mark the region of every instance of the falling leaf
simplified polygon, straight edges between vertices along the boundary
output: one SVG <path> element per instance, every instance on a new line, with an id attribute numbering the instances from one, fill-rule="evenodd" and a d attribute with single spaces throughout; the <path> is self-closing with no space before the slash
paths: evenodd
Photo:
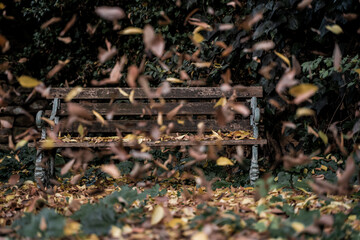
<path id="1" fill-rule="evenodd" d="M 201 43 L 204 39 L 204 38 L 201 34 L 197 33 L 196 32 L 193 36 L 194 41 L 197 43 Z"/>
<path id="2" fill-rule="evenodd" d="M 353 70 L 360 75 L 360 68 L 356 69 Z"/>
<path id="3" fill-rule="evenodd" d="M 276 51 L 273 52 L 280 58 L 290 67 L 291 67 L 290 62 L 288 58 L 282 54 Z"/>
<path id="4" fill-rule="evenodd" d="M 197 62 L 195 63 L 191 63 L 194 65 L 199 68 L 207 68 L 211 66 L 211 62 Z"/>
<path id="5" fill-rule="evenodd" d="M 229 159 L 225 157 L 219 157 L 216 162 L 218 166 L 228 166 L 230 165 L 231 166 L 235 164 Z"/>
<path id="6" fill-rule="evenodd" d="M 295 69 L 293 69 L 289 71 L 286 71 L 280 79 L 277 85 L 276 86 L 276 91 L 280 96 L 284 90 L 285 91 L 286 88 L 291 87 L 298 83 L 297 79 L 296 81 L 295 78 Z"/>
<path id="7" fill-rule="evenodd" d="M 310 7 L 313 0 L 302 0 L 301 2 L 297 4 L 297 9 L 302 10 L 307 7 Z"/>
<path id="8" fill-rule="evenodd" d="M 45 231 L 47 228 L 46 220 L 44 216 L 42 216 L 40 221 L 39 228 L 41 231 Z"/>
<path id="9" fill-rule="evenodd" d="M 66 218 L 66 223 L 64 227 L 64 235 L 66 236 L 70 236 L 76 234 L 80 231 L 81 225 L 81 224 L 68 218 L 67 220 Z"/>
<path id="10" fill-rule="evenodd" d="M 36 79 L 29 76 L 23 75 L 22 76 L 18 78 L 18 81 L 22 87 L 27 88 L 33 88 L 39 85 L 40 84 L 42 83 Z"/>
<path id="11" fill-rule="evenodd" d="M 72 159 L 72 160 L 65 164 L 61 169 L 61 175 L 65 175 L 71 168 L 73 165 L 75 161 L 75 159 Z"/>
<path id="12" fill-rule="evenodd" d="M 264 12 L 260 11 L 254 14 L 248 15 L 244 21 L 240 24 L 239 28 L 242 28 L 248 31 L 252 28 L 253 25 L 260 21 L 263 17 L 263 13 Z"/>
<path id="13" fill-rule="evenodd" d="M 320 138 L 321 138 L 325 145 L 329 144 L 328 143 L 328 137 L 327 136 L 324 132 L 320 131 L 319 130 L 318 134 Z"/>
<path id="14" fill-rule="evenodd" d="M 154 39 L 152 43 L 151 44 L 150 49 L 153 53 L 156 56 L 160 58 L 163 55 L 165 47 L 165 42 L 162 36 L 161 35 L 157 35 Z"/>
<path id="15" fill-rule="evenodd" d="M 59 35 L 61 36 L 65 35 L 65 34 L 74 24 L 76 20 L 77 15 L 75 13 L 70 20 L 66 25 L 62 31 L 61 31 Z"/>
<path id="16" fill-rule="evenodd" d="M 225 106 L 227 102 L 226 97 L 221 97 L 223 98 L 220 98 L 214 106 L 214 108 L 218 107 L 219 106 Z"/>
<path id="17" fill-rule="evenodd" d="M 158 113 L 157 121 L 158 125 L 161 125 L 159 126 L 163 125 L 163 113 L 161 112 Z"/>
<path id="18" fill-rule="evenodd" d="M 81 138 L 83 138 L 85 134 L 83 125 L 80 123 L 78 126 L 77 130 L 80 135 Z"/>
<path id="19" fill-rule="evenodd" d="M 111 21 L 118 20 L 123 18 L 127 16 L 126 15 L 122 8 L 117 7 L 101 6 L 95 9 L 96 14 L 98 15 L 102 18 L 106 20 Z"/>
<path id="20" fill-rule="evenodd" d="M 80 105 L 81 104 L 69 102 L 67 104 L 67 108 L 69 115 L 77 116 L 80 117 L 91 120 L 92 119 L 93 119 L 91 112 Z"/>
<path id="21" fill-rule="evenodd" d="M 336 71 L 340 72 L 341 70 L 341 64 L 342 54 L 340 49 L 337 43 L 335 43 L 335 45 L 333 53 L 333 63 L 335 71 Z"/>
<path id="22" fill-rule="evenodd" d="M 6 37 L 0 34 L 0 45 L 2 49 L 2 53 L 4 53 L 10 49 L 10 43 L 6 38 Z"/>
<path id="23" fill-rule="evenodd" d="M 206 233 L 201 231 L 202 232 L 198 232 L 193 235 L 192 234 L 191 240 L 207 240 L 209 239 L 207 234 Z"/>
<path id="24" fill-rule="evenodd" d="M 304 83 L 290 88 L 289 93 L 294 97 L 296 97 L 294 101 L 295 104 L 299 104 L 312 96 L 318 91 L 318 87 L 316 85 L 307 83 Z"/>
<path id="25" fill-rule="evenodd" d="M 253 45 L 251 51 L 263 50 L 266 51 L 273 49 L 275 47 L 275 43 L 273 41 L 269 40 L 265 41 L 262 41 L 257 43 Z"/>
<path id="26" fill-rule="evenodd" d="M 72 43 L 70 42 L 72 41 L 71 37 L 60 37 L 56 38 L 60 41 L 61 41 L 66 44 Z"/>
<path id="27" fill-rule="evenodd" d="M 59 17 L 54 17 L 44 23 L 42 24 L 40 28 L 43 29 L 47 28 L 48 26 L 54 23 L 61 21 L 61 18 Z"/>
<path id="28" fill-rule="evenodd" d="M 15 147 L 15 150 L 17 150 L 21 148 L 27 144 L 28 142 L 28 140 L 24 139 L 23 139 L 18 142 L 17 143 Z"/>
<path id="29" fill-rule="evenodd" d="M 173 83 L 184 83 L 184 81 L 177 78 L 169 77 L 170 78 L 166 78 L 166 81 Z"/>
<path id="30" fill-rule="evenodd" d="M 132 90 L 129 95 L 129 100 L 132 104 L 133 103 L 135 102 L 134 98 L 134 94 L 135 92 L 136 91 Z"/>
<path id="31" fill-rule="evenodd" d="M 5 128 L 12 128 L 13 125 L 8 121 L 6 120 L 0 119 L 0 126 L 4 127 Z"/>
<path id="32" fill-rule="evenodd" d="M 117 49 L 115 46 L 111 48 L 107 50 L 106 50 L 100 47 L 99 46 L 99 51 L 98 58 L 100 62 L 100 63 L 104 63 L 114 57 L 117 53 Z"/>
<path id="33" fill-rule="evenodd" d="M 118 89 L 120 93 L 121 94 L 126 97 L 127 97 L 130 95 L 128 94 L 123 90 L 120 88 L 118 88 Z"/>
<path id="34" fill-rule="evenodd" d="M 11 175 L 8 181 L 9 185 L 11 185 L 11 186 L 16 184 L 16 182 L 17 184 L 20 178 L 20 174 L 13 174 L 15 175 Z"/>
<path id="35" fill-rule="evenodd" d="M 303 108 L 298 108 L 296 112 L 296 117 L 298 118 L 304 116 L 313 116 L 315 115 L 315 111 L 309 108 L 305 108 L 305 107 Z"/>
<path id="36" fill-rule="evenodd" d="M 165 215 L 165 211 L 163 207 L 159 205 L 157 205 L 154 209 L 154 210 L 151 217 L 151 225 L 155 225 L 161 222 L 161 221 L 164 217 Z"/>
<path id="37" fill-rule="evenodd" d="M 108 174 L 112 177 L 116 179 L 120 177 L 121 175 L 119 170 L 116 166 L 115 164 L 105 164 L 107 165 L 102 165 L 101 168 L 102 171 Z"/>
<path id="38" fill-rule="evenodd" d="M 170 120 L 174 117 L 183 106 L 182 102 L 181 104 L 176 107 L 167 113 L 167 118 Z"/>
<path id="39" fill-rule="evenodd" d="M 52 139 L 49 138 L 45 139 L 45 140 L 41 142 L 41 147 L 46 150 L 50 150 L 50 149 L 54 148 L 54 141 Z"/>
<path id="40" fill-rule="evenodd" d="M 94 110 L 92 110 L 92 112 L 95 116 L 98 121 L 103 125 L 107 125 L 107 123 L 103 117 L 97 112 Z"/>
<path id="41" fill-rule="evenodd" d="M 318 138 L 319 136 L 317 132 L 310 126 L 308 124 L 307 129 L 309 134 L 312 134 Z"/>
<path id="42" fill-rule="evenodd" d="M 49 79 L 51 78 L 57 73 L 66 65 L 71 61 L 68 59 L 64 61 L 59 60 L 57 65 L 52 68 L 54 69 L 51 69 L 48 73 L 46 77 Z"/>
<path id="43" fill-rule="evenodd" d="M 131 88 L 135 88 L 136 86 L 136 80 L 139 74 L 139 70 L 137 66 L 136 65 L 132 65 L 128 68 L 128 72 L 127 79 L 126 79 L 128 84 Z"/>
<path id="44" fill-rule="evenodd" d="M 234 28 L 234 24 L 228 23 L 224 24 L 220 24 L 218 28 L 219 28 L 220 31 L 225 31 L 230 30 Z"/>
<path id="45" fill-rule="evenodd" d="M 291 227 L 298 233 L 302 232 L 305 228 L 305 225 L 303 223 L 297 222 L 293 222 L 292 224 L 291 222 Z"/>
<path id="46" fill-rule="evenodd" d="M 296 125 L 292 122 L 283 122 L 282 124 L 282 128 L 281 133 L 284 134 L 286 128 L 296 129 Z"/>
<path id="47" fill-rule="evenodd" d="M 128 27 L 123 30 L 119 32 L 119 34 L 124 35 L 128 35 L 141 34 L 143 33 L 143 29 L 135 27 Z"/>
<path id="48" fill-rule="evenodd" d="M 76 88 L 71 89 L 71 90 L 67 95 L 64 100 L 67 102 L 71 101 L 74 97 L 76 97 L 81 91 L 82 93 L 83 88 L 79 86 L 74 87 Z"/>
<path id="49" fill-rule="evenodd" d="M 234 103 L 236 104 L 231 104 L 231 108 L 238 113 L 239 113 L 245 117 L 248 117 L 250 114 L 251 113 L 249 108 L 248 107 L 241 103 Z"/>
<path id="50" fill-rule="evenodd" d="M 326 25 L 325 28 L 333 33 L 337 35 L 343 33 L 343 31 L 341 27 L 339 25 L 335 24 L 333 25 Z"/>

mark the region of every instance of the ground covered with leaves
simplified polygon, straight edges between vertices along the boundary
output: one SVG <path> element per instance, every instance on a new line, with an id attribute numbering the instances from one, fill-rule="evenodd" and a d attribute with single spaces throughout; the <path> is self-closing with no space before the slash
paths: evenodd
<path id="1" fill-rule="evenodd" d="M 34 182 L 29 180 L 13 185 L 18 179 L 10 178 L 9 183 L 2 184 L 0 192 L 1 235 L 16 238 L 35 238 L 98 239 L 186 239 L 190 238 L 195 240 L 212 239 L 247 239 L 320 237 L 330 239 L 360 239 L 360 223 L 359 186 L 354 186 L 352 193 L 347 196 L 338 196 L 334 195 L 318 196 L 302 188 L 292 188 L 278 187 L 273 178 L 258 181 L 256 187 L 214 187 L 216 179 L 208 181 L 201 170 L 196 170 L 197 174 L 193 175 L 185 172 L 167 181 L 155 182 L 143 181 L 135 182 L 129 176 L 122 176 L 117 179 L 106 177 L 97 177 L 92 185 L 85 178 L 76 185 L 69 184 L 70 179 L 59 179 L 58 185 L 53 187 L 50 194 L 39 189 Z"/>

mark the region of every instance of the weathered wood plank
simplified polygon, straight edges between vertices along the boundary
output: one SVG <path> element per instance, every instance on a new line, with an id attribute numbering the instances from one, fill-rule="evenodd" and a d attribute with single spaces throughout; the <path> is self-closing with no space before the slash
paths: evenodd
<path id="1" fill-rule="evenodd" d="M 177 87 L 173 87 L 168 94 L 161 96 L 168 99 L 207 99 L 220 98 L 223 93 L 219 87 Z M 121 94 L 115 86 L 114 88 L 87 88 L 78 94 L 74 99 L 113 99 L 111 98 L 120 99 L 128 99 L 128 97 Z M 263 97 L 263 90 L 261 86 L 252 86 L 250 87 L 243 87 L 236 90 L 239 98 Z M 58 98 L 62 99 L 66 97 L 69 92 L 73 88 L 52 88 L 50 91 L 50 95 L 49 99 Z M 134 99 L 147 99 L 148 97 L 141 88 L 136 88 L 134 94 Z M 130 88 L 121 88 L 128 94 L 133 90 Z M 228 97 L 232 95 L 232 91 L 224 94 Z M 156 91 L 156 88 L 151 88 L 152 93 Z"/>
<path id="2" fill-rule="evenodd" d="M 172 110 L 180 104 L 175 102 L 171 103 L 167 103 L 162 106 L 150 108 L 150 105 L 145 103 L 139 103 L 135 104 L 127 103 L 115 103 L 111 106 L 107 103 L 88 103 L 82 103 L 81 105 L 85 108 L 89 110 L 94 110 L 103 115 L 105 115 L 109 112 L 113 110 L 114 115 L 134 116 L 147 115 L 157 115 L 159 111 L 166 114 Z M 210 115 L 215 113 L 215 108 L 214 110 L 215 103 L 207 102 L 188 102 L 178 111 L 177 115 Z M 61 108 L 58 112 L 58 115 L 63 116 L 68 115 L 67 107 L 65 103 L 61 103 Z M 48 109 L 45 114 L 52 113 Z"/>
<path id="3" fill-rule="evenodd" d="M 153 142 L 155 141 L 144 142 L 147 146 L 152 147 L 171 147 L 182 146 L 205 145 L 258 145 L 262 145 L 267 144 L 267 139 L 244 139 L 242 140 L 231 140 L 215 141 L 217 140 L 205 141 L 196 142 L 190 141 L 171 141 Z M 101 148 L 108 147 L 115 142 L 110 142 L 92 143 L 88 142 L 70 143 L 60 142 L 62 143 L 55 143 L 53 147 L 62 148 L 68 147 L 71 148 L 87 147 L 90 148 Z M 135 144 L 127 142 L 122 144 L 126 147 L 131 147 Z M 29 147 L 34 147 L 33 143 L 29 143 Z"/>
<path id="4" fill-rule="evenodd" d="M 250 121 L 249 119 L 240 119 L 232 122 L 223 127 L 219 127 L 215 120 L 194 120 L 194 122 L 190 122 L 189 120 L 185 120 L 184 124 L 180 124 L 176 121 L 171 121 L 165 120 L 162 124 L 167 125 L 172 122 L 174 126 L 171 132 L 197 132 L 197 125 L 199 122 L 203 122 L 205 126 L 204 131 L 208 132 L 221 130 L 223 132 L 229 131 L 246 130 L 251 130 Z M 125 133 L 132 132 L 138 130 L 147 132 L 151 130 L 154 126 L 157 126 L 157 122 L 154 120 L 115 120 L 111 121 L 108 121 L 108 125 L 103 125 L 97 121 L 91 125 L 84 125 L 87 129 L 89 133 L 94 133 L 98 132 L 105 133 L 116 133 L 115 129 L 118 128 Z M 77 132 L 78 126 L 78 122 L 71 127 L 71 128 L 63 130 L 62 133 L 71 132 Z"/>

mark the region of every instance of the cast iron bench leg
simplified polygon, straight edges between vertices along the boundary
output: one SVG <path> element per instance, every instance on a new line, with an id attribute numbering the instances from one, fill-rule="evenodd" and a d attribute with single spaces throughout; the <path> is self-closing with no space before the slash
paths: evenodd
<path id="1" fill-rule="evenodd" d="M 260 120 L 260 110 L 257 105 L 257 99 L 256 97 L 252 97 L 251 102 L 252 115 L 250 117 L 250 123 L 253 127 L 253 136 L 256 140 L 257 139 L 259 135 L 258 126 L 257 126 Z M 259 177 L 258 153 L 258 145 L 254 145 L 253 147 L 252 145 L 252 156 L 250 170 L 250 174 L 249 172 L 250 177 L 250 181 L 251 185 L 255 185 L 254 184 Z"/>

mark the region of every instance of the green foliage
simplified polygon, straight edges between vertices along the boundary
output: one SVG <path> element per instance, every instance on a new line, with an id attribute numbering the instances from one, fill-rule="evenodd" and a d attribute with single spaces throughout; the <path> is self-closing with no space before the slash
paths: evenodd
<path id="1" fill-rule="evenodd" d="M 65 218 L 62 216 L 56 213 L 53 209 L 49 209 L 45 208 L 40 211 L 38 215 L 34 215 L 29 213 L 25 213 L 24 217 L 18 220 L 13 223 L 13 227 L 17 230 L 20 235 L 32 238 L 36 238 L 40 237 L 44 239 L 55 237 L 61 237 L 63 234 L 63 229 L 65 225 Z M 40 228 L 42 219 L 44 219 L 46 224 L 45 229 L 41 230 Z"/>

